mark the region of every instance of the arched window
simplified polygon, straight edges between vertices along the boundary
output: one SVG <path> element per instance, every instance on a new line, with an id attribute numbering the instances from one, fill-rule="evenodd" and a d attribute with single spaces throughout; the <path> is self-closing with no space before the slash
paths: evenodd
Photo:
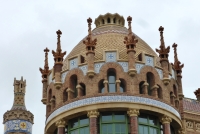
<path id="1" fill-rule="evenodd" d="M 139 129 L 139 133 L 142 134 L 158 134 L 162 133 L 163 129 L 162 131 L 162 126 L 159 122 L 159 119 L 157 117 L 150 115 L 140 114 L 142 115 L 139 115 L 138 119 Z"/>
<path id="2" fill-rule="evenodd" d="M 173 85 L 173 91 L 175 96 L 178 97 L 177 95 L 178 93 L 177 94 L 177 89 L 175 85 Z"/>
<path id="3" fill-rule="evenodd" d="M 120 84 L 120 92 L 123 93 L 121 92 L 126 92 L 126 88 L 125 84 L 126 86 L 125 80 L 121 79 L 120 78 L 121 83 Z"/>
<path id="4" fill-rule="evenodd" d="M 52 89 L 50 89 L 48 93 L 48 101 L 49 103 L 52 97 Z"/>
<path id="5" fill-rule="evenodd" d="M 128 122 L 126 113 L 122 112 L 117 112 L 113 113 L 102 113 L 100 117 L 100 133 L 103 134 L 127 134 L 128 132 L 127 125 L 128 127 Z"/>
<path id="6" fill-rule="evenodd" d="M 107 18 L 107 23 L 110 23 L 110 18 Z"/>
<path id="7" fill-rule="evenodd" d="M 156 85 L 160 88 L 157 89 L 158 98 L 162 99 L 163 97 L 162 92 L 162 88 L 158 85 Z"/>
<path id="8" fill-rule="evenodd" d="M 70 123 L 68 126 L 68 131 L 69 129 L 68 133 L 71 134 L 88 134 L 90 133 L 89 128 L 89 118 L 85 116 L 81 116 L 83 117 L 73 119 L 69 121 Z"/>
<path id="9" fill-rule="evenodd" d="M 116 23 L 116 18 L 114 18 L 113 21 L 113 23 Z"/>
<path id="10" fill-rule="evenodd" d="M 102 19 L 102 24 L 105 24 L 104 19 Z"/>
<path id="11" fill-rule="evenodd" d="M 171 104 L 174 104 L 173 100 L 174 101 L 173 95 L 175 94 L 172 92 L 170 92 L 170 100 Z"/>
<path id="12" fill-rule="evenodd" d="M 51 99 L 51 102 L 52 106 L 51 104 L 52 108 L 53 109 L 54 109 L 56 104 L 56 99 L 54 95 Z"/>
<path id="13" fill-rule="evenodd" d="M 148 95 L 151 95 L 151 88 L 155 85 L 155 81 L 153 73 L 149 72 L 148 72 L 146 76 L 147 78 L 147 83 L 149 84 L 148 87 Z"/>
<path id="14" fill-rule="evenodd" d="M 142 87 L 144 83 L 144 81 L 143 81 L 139 83 L 139 92 L 140 94 L 144 94 L 143 87 Z"/>
<path id="15" fill-rule="evenodd" d="M 66 88 L 63 92 L 63 102 L 66 102 L 68 99 L 68 93 Z"/>
<path id="16" fill-rule="evenodd" d="M 72 75 L 70 79 L 71 83 L 70 82 L 71 86 L 70 84 L 71 89 L 74 91 L 74 98 L 76 98 L 78 94 L 76 87 L 77 85 L 77 76 L 76 75 Z"/>
<path id="17" fill-rule="evenodd" d="M 108 89 L 109 93 L 117 92 L 116 91 L 116 84 L 115 86 L 116 79 L 116 75 L 114 71 L 115 70 L 109 70 L 108 73 L 107 78 L 108 76 Z"/>
<path id="18" fill-rule="evenodd" d="M 84 83 L 80 83 L 81 88 L 82 86 L 81 96 L 85 96 L 86 94 L 86 87 Z"/>
<path id="19" fill-rule="evenodd" d="M 105 80 L 100 80 L 98 85 L 99 87 L 99 93 L 105 93 L 104 83 L 102 82 Z"/>

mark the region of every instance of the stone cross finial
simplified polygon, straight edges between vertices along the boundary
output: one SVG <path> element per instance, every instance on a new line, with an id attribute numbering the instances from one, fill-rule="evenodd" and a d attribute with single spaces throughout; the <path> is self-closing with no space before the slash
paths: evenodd
<path id="1" fill-rule="evenodd" d="M 131 21 L 132 21 L 132 17 L 128 16 L 130 17 L 127 17 L 128 25 L 128 36 L 125 36 L 124 40 L 124 44 L 126 44 L 127 49 L 127 53 L 130 51 L 136 51 L 134 49 L 136 46 L 137 41 L 138 43 L 138 39 L 135 39 L 135 37 L 132 32 Z"/>
<path id="2" fill-rule="evenodd" d="M 172 46 L 174 49 L 174 64 L 173 64 L 175 69 L 177 72 L 177 74 L 181 74 L 182 70 L 182 69 L 184 66 L 184 64 L 180 64 L 182 63 L 178 60 L 177 51 L 177 45 L 175 42 Z"/>
<path id="3" fill-rule="evenodd" d="M 86 46 L 87 53 L 86 54 L 90 53 L 94 53 L 95 46 L 97 41 L 97 39 L 92 40 L 92 36 L 91 27 L 92 19 L 90 18 L 87 19 L 88 25 L 88 35 L 86 39 L 86 40 L 83 41 L 83 42 Z"/>
<path id="4" fill-rule="evenodd" d="M 56 51 L 60 53 L 62 51 L 60 42 L 60 38 L 62 33 L 59 29 L 57 32 L 56 30 L 57 36 L 57 47 Z"/>
<path id="5" fill-rule="evenodd" d="M 200 101 L 200 88 L 199 88 L 193 93 L 195 94 L 198 101 Z"/>
<path id="6" fill-rule="evenodd" d="M 169 46 L 166 48 L 165 46 L 164 39 L 163 35 L 164 27 L 160 26 L 158 30 L 160 31 L 160 43 L 161 41 L 160 47 L 160 51 L 159 49 L 155 49 L 157 50 L 155 51 L 159 53 L 159 58 L 160 56 L 161 60 L 165 59 L 168 60 L 168 54 L 170 51 L 170 46 Z"/>

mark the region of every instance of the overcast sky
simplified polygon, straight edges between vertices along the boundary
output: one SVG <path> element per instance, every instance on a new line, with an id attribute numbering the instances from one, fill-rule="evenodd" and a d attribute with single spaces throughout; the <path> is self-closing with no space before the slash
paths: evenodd
<path id="1" fill-rule="evenodd" d="M 78 42 L 87 35 L 87 24 L 86 19 L 90 16 L 93 20 L 101 14 L 109 13 L 118 13 L 126 18 L 130 15 L 133 19 L 132 24 L 132 30 L 145 41 L 154 49 L 159 47 L 160 43 L 160 38 L 158 29 L 161 25 L 165 28 L 164 35 L 165 44 L 170 46 L 175 42 L 178 44 L 178 55 L 179 59 L 185 66 L 183 69 L 183 88 L 185 97 L 196 99 L 196 98 L 193 92 L 200 86 L 200 66 L 199 61 L 200 54 L 199 50 L 200 40 L 200 23 L 199 10 L 200 0 L 155 0 L 150 2 L 150 0 L 98 0 L 100 1 L 92 0 L 69 0 L 42 0 L 16 0 L 18 1 L 10 0 L 0 0 L 0 54 L 1 58 L 0 67 L 0 116 L 3 123 L 3 114 L 12 107 L 14 97 L 13 86 L 14 76 L 18 79 L 22 76 L 27 80 L 26 95 L 26 106 L 34 115 L 33 134 L 40 134 L 44 133 L 45 117 L 45 105 L 43 105 L 41 101 L 42 97 L 42 90 L 41 75 L 39 71 L 39 67 L 44 67 L 44 54 L 43 49 L 47 47 L 51 50 L 56 50 L 56 43 L 57 41 L 56 32 L 59 28 L 63 33 L 61 37 L 62 49 L 67 51 L 68 54 Z M 53 65 L 53 57 L 51 53 L 49 53 L 49 65 L 51 69 Z M 169 55 L 170 62 L 174 62 L 173 55 L 173 50 L 171 46 L 170 56 Z M 0 133 L 3 133 L 3 124 L 0 128 Z M 92 28 L 96 27 L 93 23 Z"/>

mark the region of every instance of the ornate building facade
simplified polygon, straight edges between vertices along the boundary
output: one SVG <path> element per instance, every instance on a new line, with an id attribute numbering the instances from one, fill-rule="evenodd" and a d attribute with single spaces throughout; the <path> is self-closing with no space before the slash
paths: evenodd
<path id="1" fill-rule="evenodd" d="M 14 79 L 14 85 L 13 83 L 14 89 L 14 102 L 12 107 L 11 110 L 7 111 L 3 116 L 4 132 L 4 134 L 32 134 L 32 128 L 34 116 L 33 115 L 30 111 L 27 111 L 25 104 L 25 100 L 26 84 L 26 80 L 23 80 L 23 77 L 21 77 L 21 80 L 18 80 Z"/>

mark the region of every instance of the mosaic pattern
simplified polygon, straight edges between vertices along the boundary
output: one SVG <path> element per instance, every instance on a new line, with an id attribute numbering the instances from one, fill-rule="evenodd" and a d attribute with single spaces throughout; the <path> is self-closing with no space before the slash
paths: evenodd
<path id="1" fill-rule="evenodd" d="M 116 52 L 106 52 L 106 62 L 116 62 L 117 58 L 116 57 Z"/>
<path id="2" fill-rule="evenodd" d="M 86 65 L 78 67 L 83 71 L 83 72 L 85 76 L 88 70 L 88 66 Z"/>
<path id="3" fill-rule="evenodd" d="M 136 63 L 135 68 L 136 66 L 137 73 L 139 74 L 141 69 L 144 65 L 145 64 Z"/>
<path id="4" fill-rule="evenodd" d="M 65 82 L 65 78 L 68 72 L 67 70 L 66 72 L 62 73 L 61 76 L 61 82 L 64 83 Z"/>
<path id="5" fill-rule="evenodd" d="M 32 134 L 32 124 L 30 122 L 23 120 L 9 120 L 11 121 L 7 121 L 4 125 L 4 134 L 7 134 L 11 132 L 24 132 L 28 134 Z"/>
<path id="6" fill-rule="evenodd" d="M 122 67 L 124 70 L 124 72 L 128 72 L 128 62 L 118 62 Z"/>
<path id="7" fill-rule="evenodd" d="M 94 69 L 95 73 L 99 73 L 100 69 L 104 63 L 95 63 L 94 65 Z"/>
<path id="8" fill-rule="evenodd" d="M 145 56 L 145 65 L 154 66 L 154 61 L 153 57 L 147 56 Z"/>
<path id="9" fill-rule="evenodd" d="M 160 77 L 160 79 L 163 79 L 163 73 L 162 69 L 155 68 L 158 73 Z"/>
<path id="10" fill-rule="evenodd" d="M 70 70 L 74 68 L 78 67 L 78 58 L 73 58 L 75 59 L 72 59 L 68 62 L 70 63 L 69 68 Z"/>
<path id="11" fill-rule="evenodd" d="M 46 121 L 46 124 L 52 119 L 58 115 L 71 109 L 76 108 L 82 106 L 93 104 L 104 103 L 117 102 L 121 103 L 119 102 L 137 103 L 146 104 L 146 105 L 158 107 L 166 110 L 174 114 L 178 117 L 180 118 L 180 114 L 172 107 L 162 102 L 155 100 L 147 98 L 140 97 L 134 96 L 123 96 L 117 95 L 115 96 L 104 96 L 88 98 L 80 100 L 75 101 L 71 103 L 65 105 L 56 110 L 50 115 Z"/>

